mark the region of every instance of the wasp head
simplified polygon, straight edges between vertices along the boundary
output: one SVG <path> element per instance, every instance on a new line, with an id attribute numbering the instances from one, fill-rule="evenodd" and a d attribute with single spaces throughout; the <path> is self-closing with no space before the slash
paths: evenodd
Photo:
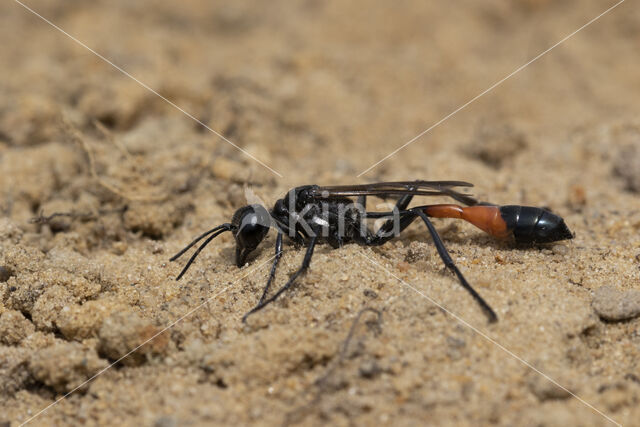
<path id="1" fill-rule="evenodd" d="M 267 234 L 271 224 L 271 217 L 266 209 L 262 205 L 254 204 L 243 207 L 237 210 L 233 216 L 231 223 L 236 243 L 236 265 L 240 267 L 244 265 L 249 254 L 254 251 Z"/>

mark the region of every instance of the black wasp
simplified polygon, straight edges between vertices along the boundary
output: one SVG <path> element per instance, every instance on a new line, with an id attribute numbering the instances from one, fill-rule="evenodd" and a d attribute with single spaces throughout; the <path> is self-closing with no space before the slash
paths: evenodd
<path id="1" fill-rule="evenodd" d="M 432 238 L 439 255 L 447 268 L 453 271 L 461 284 L 479 304 L 491 322 L 495 322 L 497 317 L 494 311 L 467 281 L 455 264 L 429 218 L 459 218 L 471 223 L 496 238 L 510 238 L 519 243 L 546 243 L 573 238 L 572 234 L 562 218 L 543 208 L 516 205 L 500 206 L 479 202 L 469 195 L 457 191 L 455 187 L 473 187 L 470 183 L 459 181 L 405 181 L 401 182 L 385 182 L 361 185 L 329 186 L 305 185 L 290 190 L 284 198 L 278 200 L 271 211 L 256 203 L 237 209 L 230 223 L 220 225 L 200 235 L 170 260 L 174 261 L 202 239 L 206 238 L 191 257 L 176 279 L 180 280 L 203 248 L 222 232 L 231 231 L 236 239 L 236 266 L 243 266 L 249 254 L 256 249 L 272 227 L 278 230 L 275 247 L 275 258 L 263 293 L 257 305 L 243 317 L 243 321 L 249 316 L 274 301 L 292 285 L 309 267 L 316 244 L 324 242 L 336 248 L 348 243 L 370 246 L 382 245 L 396 236 L 418 218 L 424 222 Z M 287 234 L 295 243 L 307 246 L 302 265 L 276 293 L 267 298 L 270 286 L 275 276 L 278 263 L 282 255 L 283 234 Z M 370 212 L 366 210 L 366 196 L 382 198 L 398 198 L 394 208 L 387 212 Z M 464 205 L 438 204 L 408 207 L 414 196 L 447 196 Z M 373 231 L 366 226 L 367 219 L 384 219 L 383 224 Z"/>

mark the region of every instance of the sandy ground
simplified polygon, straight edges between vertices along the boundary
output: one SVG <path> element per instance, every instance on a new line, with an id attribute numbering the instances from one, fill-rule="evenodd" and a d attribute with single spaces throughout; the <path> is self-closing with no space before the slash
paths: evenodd
<path id="1" fill-rule="evenodd" d="M 33 425 L 323 425 L 587 425 L 637 424 L 640 419 L 640 202 L 640 79 L 640 17 L 636 3 L 628 1 L 358 179 L 362 171 L 615 3 L 608 1 L 564 1 L 352 2 L 330 1 L 49 2 L 33 0 L 29 6 L 272 168 L 282 179 L 12 1 L 0 6 L 0 425 L 18 425 L 36 415 Z M 222 235 L 207 248 L 180 282 L 173 280 L 185 262 L 169 263 L 168 259 L 200 232 L 229 220 L 235 209 L 247 203 L 246 189 L 270 206 L 291 187 L 309 183 L 340 184 L 409 179 L 460 179 L 475 183 L 474 194 L 493 203 L 544 206 L 563 216 L 576 235 L 574 241 L 522 249 L 494 240 L 469 225 L 446 219 L 435 222 L 450 252 L 469 280 L 495 309 L 501 320 L 490 326 L 476 304 L 443 267 L 423 226 L 417 224 L 394 243 L 375 249 L 349 245 L 336 251 L 325 245 L 317 250 L 309 273 L 278 302 L 241 324 L 241 316 L 256 304 L 268 272 L 274 241 L 272 233 L 247 267 L 235 268 L 233 236 Z M 276 285 L 281 285 L 300 264 L 304 250 L 287 244 Z M 47 410 L 39 412 L 155 335 L 154 339 Z M 366 307 L 383 313 L 363 312 L 347 348 L 341 347 L 359 312 Z M 523 361 L 567 388 L 556 387 Z"/>

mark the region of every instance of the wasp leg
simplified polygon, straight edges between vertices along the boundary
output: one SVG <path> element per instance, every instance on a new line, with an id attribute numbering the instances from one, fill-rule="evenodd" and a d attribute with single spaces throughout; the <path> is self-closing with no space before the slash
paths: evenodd
<path id="1" fill-rule="evenodd" d="M 287 283 L 272 296 L 266 300 L 262 300 L 252 309 L 243 316 L 242 321 L 245 322 L 248 316 L 260 310 L 277 299 L 278 297 L 292 286 L 297 278 L 302 275 L 308 270 L 317 240 L 317 235 L 315 235 L 309 240 L 309 245 L 306 252 L 301 266 L 290 278 Z"/>
<path id="2" fill-rule="evenodd" d="M 488 304 L 475 290 L 467 281 L 455 264 L 448 252 L 436 230 L 426 214 L 420 210 L 411 210 L 421 218 L 427 227 L 431 235 L 439 255 L 447 268 L 453 271 L 458 278 L 461 284 L 474 298 L 485 312 L 488 318 L 490 323 L 496 322 L 498 318 L 495 312 Z"/>
<path id="3" fill-rule="evenodd" d="M 368 245 L 382 245 L 396 236 L 392 232 L 396 223 L 395 215 L 400 215 L 398 232 L 400 232 L 410 225 L 415 218 L 416 215 L 403 213 L 399 212 L 405 210 L 412 200 L 414 196 L 410 194 L 401 197 L 396 203 L 394 211 L 385 214 L 376 212 L 367 212 L 367 218 L 376 218 L 392 217 L 376 230 L 375 235 L 371 236 L 367 242 Z"/>
<path id="4" fill-rule="evenodd" d="M 282 232 L 278 232 L 276 240 L 275 253 L 275 257 L 270 273 L 267 283 L 265 287 L 262 295 L 259 301 L 259 304 L 263 302 L 265 299 L 271 284 L 275 277 L 277 266 L 281 258 L 283 251 L 282 252 L 283 240 Z"/>

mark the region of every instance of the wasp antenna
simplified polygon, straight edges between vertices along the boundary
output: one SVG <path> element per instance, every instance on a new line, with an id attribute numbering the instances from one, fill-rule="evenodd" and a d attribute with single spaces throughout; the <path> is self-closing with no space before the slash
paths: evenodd
<path id="1" fill-rule="evenodd" d="M 215 228 L 219 230 L 209 237 L 202 243 L 191 257 L 185 266 L 180 273 L 176 278 L 176 282 L 183 276 L 202 250 L 216 237 L 221 234 L 227 231 L 231 231 L 231 227 L 225 227 L 221 226 Z M 202 236 L 188 246 L 191 246 L 204 236 Z M 185 250 L 189 248 L 187 247 Z"/>
<path id="2" fill-rule="evenodd" d="M 176 254 L 170 258 L 170 261 L 174 261 L 181 256 L 198 242 L 208 235 L 219 230 L 224 229 L 225 232 L 231 230 L 231 224 L 226 223 L 207 231 L 199 236 L 190 243 Z"/>

